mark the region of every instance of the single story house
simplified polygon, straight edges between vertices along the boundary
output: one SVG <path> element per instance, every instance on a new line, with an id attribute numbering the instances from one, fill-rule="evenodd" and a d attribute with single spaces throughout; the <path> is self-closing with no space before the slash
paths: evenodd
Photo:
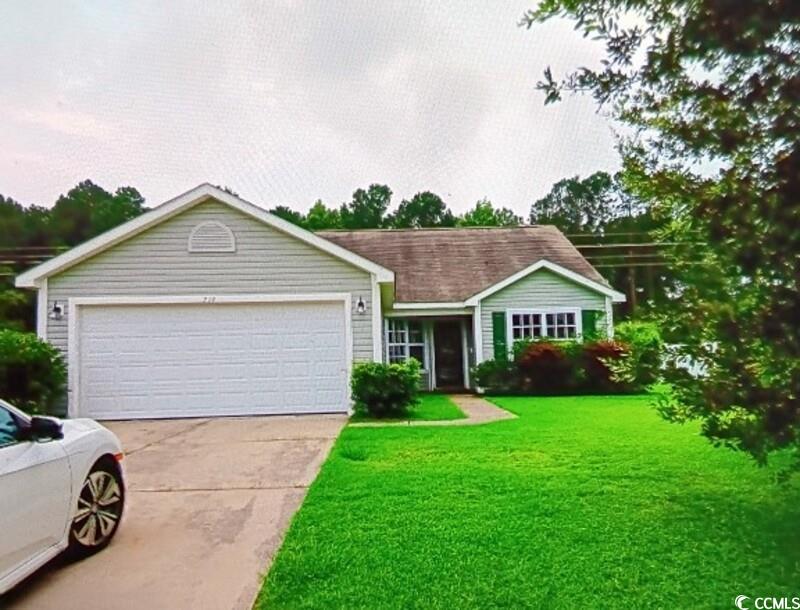
<path id="1" fill-rule="evenodd" d="M 350 409 L 349 378 L 352 363 L 362 361 L 400 361 L 413 356 L 422 362 L 426 389 L 469 389 L 471 367 L 524 337 L 578 338 L 590 334 L 612 335 L 612 303 L 624 300 L 555 227 L 486 228 L 308 232 L 212 185 L 203 184 L 18 276 L 15 285 L 38 290 L 38 334 L 64 353 L 68 363 L 68 415 L 106 419 L 346 412 Z"/>

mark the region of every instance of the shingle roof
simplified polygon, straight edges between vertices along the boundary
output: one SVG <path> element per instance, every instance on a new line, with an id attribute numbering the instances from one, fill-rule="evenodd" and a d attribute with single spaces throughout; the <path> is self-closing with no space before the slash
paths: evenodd
<path id="1" fill-rule="evenodd" d="M 341 231 L 320 231 L 319 235 L 372 261 L 395 272 L 395 297 L 398 302 L 460 302 L 543 259 L 564 267 L 591 280 L 609 286 L 606 281 L 559 230 L 553 226 L 536 225 L 510 228 L 475 228 Z"/>

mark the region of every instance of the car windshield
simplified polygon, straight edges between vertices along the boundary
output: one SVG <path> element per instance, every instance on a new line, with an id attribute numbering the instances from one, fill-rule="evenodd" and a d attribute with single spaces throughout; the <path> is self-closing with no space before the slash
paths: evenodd
<path id="1" fill-rule="evenodd" d="M 16 422 L 9 411 L 0 405 L 0 447 L 9 444 L 15 443 L 17 439 L 18 426 Z"/>

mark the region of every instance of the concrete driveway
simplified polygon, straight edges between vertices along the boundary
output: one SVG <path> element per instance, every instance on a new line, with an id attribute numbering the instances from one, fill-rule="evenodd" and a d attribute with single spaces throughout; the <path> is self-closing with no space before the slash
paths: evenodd
<path id="1" fill-rule="evenodd" d="M 126 512 L 118 534 L 108 549 L 86 560 L 70 564 L 57 560 L 17 588 L 8 600 L 0 600 L 11 608 L 72 610 L 139 609 L 161 610 L 250 608 L 287 527 L 346 420 L 344 416 L 314 416 L 202 419 L 111 422 L 106 424 L 119 436 L 126 450 L 125 465 L 128 487 Z"/>

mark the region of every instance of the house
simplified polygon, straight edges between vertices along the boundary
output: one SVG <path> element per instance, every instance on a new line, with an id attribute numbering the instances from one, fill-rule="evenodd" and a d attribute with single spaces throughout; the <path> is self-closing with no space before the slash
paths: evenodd
<path id="1" fill-rule="evenodd" d="M 504 351 L 518 338 L 548 336 L 559 339 L 612 333 L 612 303 L 623 300 L 555 227 L 309 232 L 206 183 L 17 277 L 16 286 L 37 289 L 38 334 L 64 352 L 68 363 L 68 414 L 102 419 L 192 417 L 255 414 L 342 412 L 349 411 L 349 373 L 353 362 L 420 359 L 426 388 L 461 389 L 471 387 L 469 367 Z"/>

